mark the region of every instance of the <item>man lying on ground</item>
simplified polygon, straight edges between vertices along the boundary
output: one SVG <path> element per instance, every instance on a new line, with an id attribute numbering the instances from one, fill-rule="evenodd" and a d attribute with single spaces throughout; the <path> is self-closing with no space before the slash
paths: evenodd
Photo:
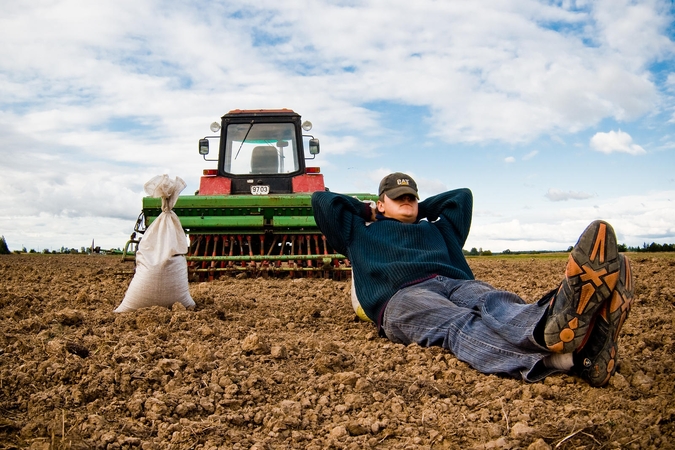
<path id="1" fill-rule="evenodd" d="M 365 313 L 376 325 L 381 335 L 396 343 L 443 347 L 479 371 L 488 374 L 505 374 L 531 381 L 540 381 L 550 374 L 562 371 L 578 375 L 593 386 L 604 386 L 616 370 L 619 332 L 629 312 L 633 298 L 633 281 L 629 259 L 618 252 L 616 237 L 611 226 L 603 221 L 593 221 L 581 235 L 570 255 L 561 284 L 535 303 L 528 304 L 516 294 L 498 289 L 475 279 L 462 250 L 470 229 L 473 199 L 470 189 L 459 189 L 435 195 L 420 202 L 416 183 L 409 175 L 398 172 L 384 177 L 379 186 L 379 199 L 375 208 L 349 196 L 327 192 L 313 193 L 312 204 L 317 224 L 333 248 L 347 256 L 351 262 L 357 296 Z"/>

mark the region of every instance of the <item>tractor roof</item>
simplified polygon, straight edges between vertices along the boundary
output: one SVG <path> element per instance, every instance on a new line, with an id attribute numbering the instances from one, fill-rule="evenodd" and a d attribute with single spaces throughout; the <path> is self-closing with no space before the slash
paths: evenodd
<path id="1" fill-rule="evenodd" d="M 283 109 L 266 109 L 244 110 L 237 109 L 229 111 L 224 117 L 227 116 L 237 116 L 241 115 L 252 116 L 263 116 L 286 115 L 299 115 L 291 109 L 281 108 Z"/>

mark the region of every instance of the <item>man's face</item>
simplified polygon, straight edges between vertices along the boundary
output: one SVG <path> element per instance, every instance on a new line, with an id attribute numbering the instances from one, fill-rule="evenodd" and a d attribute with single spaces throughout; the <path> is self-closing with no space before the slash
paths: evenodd
<path id="1" fill-rule="evenodd" d="M 377 204 L 378 211 L 386 217 L 398 220 L 404 223 L 413 223 L 416 221 L 418 214 L 418 202 L 415 196 L 408 194 L 403 195 L 394 199 L 389 198 L 385 193 L 383 200 L 385 201 L 378 201 Z"/>

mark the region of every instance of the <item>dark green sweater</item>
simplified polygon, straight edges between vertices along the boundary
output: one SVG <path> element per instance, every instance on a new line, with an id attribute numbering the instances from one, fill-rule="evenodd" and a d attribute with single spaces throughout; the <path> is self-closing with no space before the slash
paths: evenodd
<path id="1" fill-rule="evenodd" d="M 475 279 L 463 254 L 462 249 L 469 232 L 472 214 L 472 195 L 470 189 L 458 189 L 430 197 L 419 203 L 418 223 L 409 224 L 383 217 L 366 227 L 366 222 L 370 217 L 370 207 L 354 197 L 327 192 L 315 192 L 312 197 L 312 204 L 317 224 L 333 248 L 348 257 L 357 276 L 354 279 L 357 296 L 367 316 L 380 326 L 381 312 L 387 301 L 401 288 L 440 275 L 456 279 Z"/>

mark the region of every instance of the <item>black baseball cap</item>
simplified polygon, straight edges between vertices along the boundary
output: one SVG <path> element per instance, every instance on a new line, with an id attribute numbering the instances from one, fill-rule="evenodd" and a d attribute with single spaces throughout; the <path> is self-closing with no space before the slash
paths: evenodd
<path id="1" fill-rule="evenodd" d="M 381 181 L 379 187 L 379 195 L 386 194 L 391 199 L 395 199 L 403 195 L 408 194 L 415 196 L 419 200 L 419 196 L 416 183 L 413 178 L 406 174 L 399 172 L 395 172 L 384 177 Z"/>

